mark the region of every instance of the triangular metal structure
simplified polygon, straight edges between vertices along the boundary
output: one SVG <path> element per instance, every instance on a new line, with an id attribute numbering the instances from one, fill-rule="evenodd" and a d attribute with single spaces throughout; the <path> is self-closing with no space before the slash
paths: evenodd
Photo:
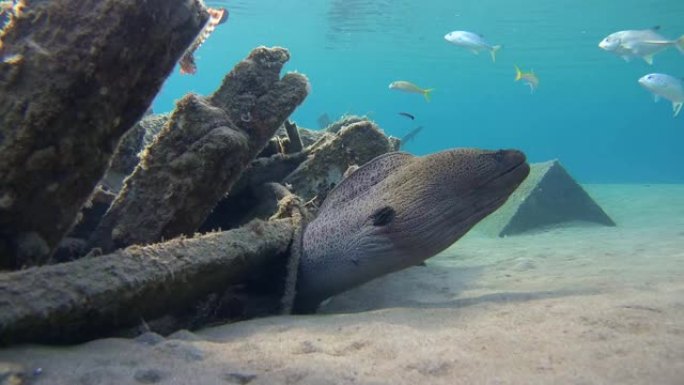
<path id="1" fill-rule="evenodd" d="M 615 223 L 606 213 L 570 175 L 556 159 L 548 162 L 532 164 L 529 176 L 510 197 L 506 204 L 487 218 L 478 226 L 479 230 L 488 234 L 502 237 L 545 228 L 550 226 L 573 222 L 590 222 L 608 226 L 615 226 Z"/>

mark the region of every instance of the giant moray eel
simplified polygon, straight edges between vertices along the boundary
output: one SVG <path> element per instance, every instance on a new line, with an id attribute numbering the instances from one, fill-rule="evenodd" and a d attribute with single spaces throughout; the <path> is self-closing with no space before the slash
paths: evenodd
<path id="1" fill-rule="evenodd" d="M 514 150 L 489 151 L 472 149 L 453 149 L 421 157 L 402 152 L 384 154 L 367 163 L 354 172 L 331 191 L 321 206 L 318 215 L 305 229 L 301 240 L 302 252 L 299 263 L 294 312 L 314 312 L 322 300 L 381 276 L 418 264 L 445 249 L 466 233 L 478 222 L 501 206 L 530 172 L 524 153 Z"/>

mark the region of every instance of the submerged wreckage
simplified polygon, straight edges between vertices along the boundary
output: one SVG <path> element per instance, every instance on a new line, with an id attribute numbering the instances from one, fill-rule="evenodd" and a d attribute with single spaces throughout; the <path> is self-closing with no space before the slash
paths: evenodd
<path id="1" fill-rule="evenodd" d="M 13 6 L 1 35 L 0 90 L 0 270 L 0 343 L 32 342 L 59 343 L 82 341 L 103 336 L 136 334 L 138 324 L 164 334 L 213 322 L 294 311 L 313 311 L 322 299 L 384 274 L 415 264 L 447 247 L 504 202 L 530 171 L 523 154 L 514 151 L 451 150 L 421 158 L 396 151 L 401 141 L 387 136 L 369 119 L 348 116 L 318 132 L 300 128 L 286 119 L 306 98 L 310 87 L 306 77 L 298 73 L 279 74 L 290 56 L 286 49 L 258 47 L 234 67 L 211 96 L 185 95 L 171 114 L 143 116 L 176 62 L 186 74 L 195 71 L 192 53 L 227 16 L 227 11 L 207 9 L 199 0 L 67 0 L 32 2 L 30 7 Z M 453 212 L 433 202 L 451 202 L 450 197 L 462 197 L 461 204 L 476 196 L 481 199 L 468 210 Z"/>

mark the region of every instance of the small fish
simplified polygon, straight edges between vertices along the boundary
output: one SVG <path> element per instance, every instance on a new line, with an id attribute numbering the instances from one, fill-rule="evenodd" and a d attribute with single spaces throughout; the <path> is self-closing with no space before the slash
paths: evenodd
<path id="1" fill-rule="evenodd" d="M 318 117 L 317 122 L 319 126 L 320 130 L 321 129 L 327 128 L 331 123 L 332 125 L 332 121 L 327 113 L 323 113 Z"/>
<path id="2" fill-rule="evenodd" d="M 209 15 L 209 19 L 199 34 L 190 46 L 185 52 L 179 61 L 180 69 L 180 74 L 195 74 L 197 70 L 194 57 L 194 53 L 206 40 L 216 28 L 219 25 L 224 23 L 229 18 L 229 13 L 227 9 L 223 8 L 207 8 Z"/>
<path id="3" fill-rule="evenodd" d="M 605 51 L 612 52 L 621 57 L 626 61 L 630 61 L 633 57 L 640 57 L 649 64 L 653 65 L 653 56 L 671 46 L 675 46 L 680 52 L 684 54 L 684 35 L 675 40 L 670 40 L 657 33 L 658 27 L 653 28 L 644 30 L 628 30 L 616 32 L 609 35 L 600 42 L 598 46 Z"/>
<path id="4" fill-rule="evenodd" d="M 412 120 L 415 120 L 415 116 L 409 113 L 405 112 L 399 112 L 398 114 L 402 116 L 406 117 Z"/>
<path id="5" fill-rule="evenodd" d="M 530 87 L 531 94 L 537 89 L 539 83 L 539 79 L 533 71 L 527 72 L 523 72 L 516 64 L 514 67 L 516 72 L 515 79 L 516 82 L 521 80 Z"/>
<path id="6" fill-rule="evenodd" d="M 479 54 L 481 51 L 485 50 L 489 51 L 493 62 L 496 62 L 496 54 L 502 47 L 502 45 L 492 45 L 485 41 L 483 36 L 472 32 L 464 31 L 454 31 L 447 33 L 444 37 L 445 40 L 455 45 L 469 49 L 475 54 Z"/>
<path id="7" fill-rule="evenodd" d="M 413 140 L 416 136 L 423 128 L 422 126 L 418 126 L 409 132 L 404 136 L 400 139 L 400 148 L 401 148 L 406 145 L 409 141 Z"/>
<path id="8" fill-rule="evenodd" d="M 389 84 L 389 89 L 394 89 L 410 93 L 422 94 L 426 100 L 426 101 L 430 102 L 430 93 L 435 89 L 423 89 L 412 83 L 407 81 L 395 81 Z"/>
<path id="9" fill-rule="evenodd" d="M 684 103 L 684 83 L 683 79 L 677 78 L 666 74 L 658 73 L 653 73 L 643 76 L 638 80 L 639 84 L 654 94 L 654 99 L 656 102 L 662 97 L 672 102 L 674 117 L 678 115 Z"/>

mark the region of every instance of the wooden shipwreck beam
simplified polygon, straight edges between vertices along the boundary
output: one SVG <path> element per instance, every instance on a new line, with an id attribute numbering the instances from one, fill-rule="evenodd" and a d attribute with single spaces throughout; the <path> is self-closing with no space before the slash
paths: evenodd
<path id="1" fill-rule="evenodd" d="M 33 0 L 27 3 L 22 0 L 23 7 L 16 7 L 9 23 L 0 34 L 0 268 L 14 268 L 46 261 L 64 235 L 71 227 L 78 213 L 104 172 L 121 136 L 140 119 L 181 56 L 209 17 L 200 0 Z"/>
<path id="2" fill-rule="evenodd" d="M 190 235 L 196 232 L 220 199 L 225 196 L 283 122 L 306 97 L 308 92 L 308 80 L 302 74 L 290 73 L 280 78 L 280 71 L 290 57 L 288 51 L 282 48 L 259 47 L 255 49 L 228 74 L 216 92 L 207 98 L 191 94 L 180 100 L 168 123 L 151 146 L 146 149 L 139 165 L 126 181 L 122 190 L 92 236 L 89 246 L 100 248 L 106 252 L 131 245 L 151 243 L 181 235 Z"/>
<path id="3" fill-rule="evenodd" d="M 29 268 L 22 271 L 0 274 L 0 344 L 27 342 L 56 343 L 77 342 L 108 335 L 114 330 L 139 324 L 144 319 L 150 320 L 161 315 L 188 307 L 211 292 L 220 292 L 230 286 L 242 282 L 250 273 L 265 269 L 286 256 L 297 224 L 290 218 L 269 221 L 253 221 L 241 228 L 229 231 L 209 234 L 189 239 L 179 238 L 163 243 L 142 247 L 134 246 L 111 254 L 54 265 Z"/>

